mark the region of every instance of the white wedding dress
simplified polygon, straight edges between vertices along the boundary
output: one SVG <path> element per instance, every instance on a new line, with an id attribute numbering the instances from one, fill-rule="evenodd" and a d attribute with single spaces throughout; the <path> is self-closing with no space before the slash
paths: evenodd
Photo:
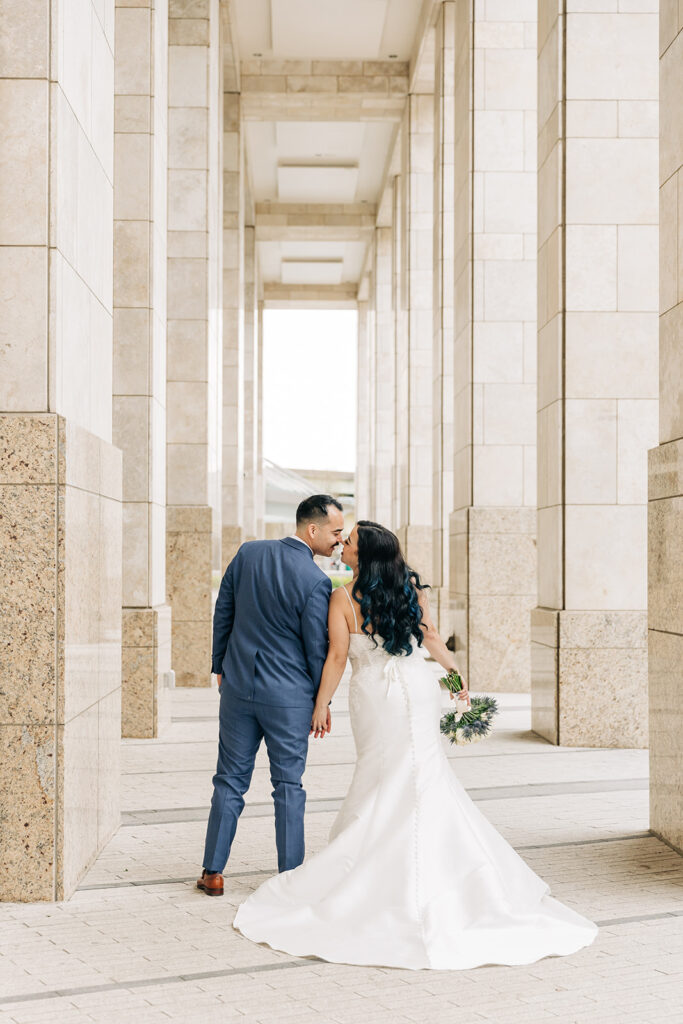
<path id="1" fill-rule="evenodd" d="M 452 771 L 440 736 L 441 690 L 419 647 L 408 657 L 390 656 L 363 633 L 351 634 L 349 655 L 353 670 L 349 694 L 351 724 L 358 757 L 350 788 L 331 830 L 328 846 L 298 867 L 267 879 L 238 909 L 233 926 L 251 940 L 297 956 L 312 955 L 331 962 L 404 968 L 464 969 L 486 964 L 522 965 L 549 955 L 567 955 L 593 942 L 598 927 L 550 896 L 548 885 L 533 872 L 476 807 Z"/>

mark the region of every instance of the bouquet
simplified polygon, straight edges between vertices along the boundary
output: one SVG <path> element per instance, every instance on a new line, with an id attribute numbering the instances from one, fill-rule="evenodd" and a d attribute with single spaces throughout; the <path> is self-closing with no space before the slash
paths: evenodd
<path id="1" fill-rule="evenodd" d="M 441 732 L 450 738 L 451 743 L 455 743 L 460 745 L 481 740 L 489 733 L 492 721 L 498 710 L 498 706 L 495 699 L 487 695 L 471 697 L 471 707 L 464 710 L 449 711 L 442 716 L 440 724 Z M 462 679 L 456 670 L 452 670 L 449 674 L 439 680 L 451 693 L 458 694 L 463 688 Z M 456 701 L 456 704 L 465 702 Z"/>

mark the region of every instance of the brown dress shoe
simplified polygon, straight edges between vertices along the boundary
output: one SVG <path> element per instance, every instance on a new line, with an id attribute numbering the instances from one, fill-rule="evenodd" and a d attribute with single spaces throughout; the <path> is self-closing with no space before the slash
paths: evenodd
<path id="1" fill-rule="evenodd" d="M 204 868 L 201 878 L 197 880 L 197 888 L 203 891 L 210 896 L 222 896 L 224 893 L 224 883 L 222 873 L 208 873 Z"/>

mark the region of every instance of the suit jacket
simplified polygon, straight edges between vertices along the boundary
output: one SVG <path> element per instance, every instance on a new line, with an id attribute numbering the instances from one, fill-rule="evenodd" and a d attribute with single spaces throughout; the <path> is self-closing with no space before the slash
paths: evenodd
<path id="1" fill-rule="evenodd" d="M 240 698 L 282 707 L 312 706 L 319 685 L 328 645 L 327 623 L 328 607 L 332 588 L 330 580 L 315 563 L 310 548 L 296 539 L 286 538 L 281 540 L 253 541 L 243 544 L 228 566 L 220 586 L 213 622 L 212 672 L 223 676 L 221 690 Z"/>

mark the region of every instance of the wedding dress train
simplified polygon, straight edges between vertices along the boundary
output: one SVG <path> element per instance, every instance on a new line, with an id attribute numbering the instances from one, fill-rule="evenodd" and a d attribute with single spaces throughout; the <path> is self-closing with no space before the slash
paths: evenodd
<path id="1" fill-rule="evenodd" d="M 568 955 L 593 942 L 597 926 L 550 896 L 548 885 L 535 874 L 480 812 L 454 774 L 445 753 L 439 729 L 441 691 L 419 647 L 406 657 L 391 656 L 364 634 L 351 634 L 349 656 L 353 667 L 349 696 L 351 724 L 358 757 L 350 788 L 331 830 L 328 846 L 296 868 L 268 879 L 238 909 L 233 926 L 249 939 L 298 956 L 314 955 L 330 962 L 405 968 L 462 969 L 487 964 L 526 965 L 548 955 Z"/>

